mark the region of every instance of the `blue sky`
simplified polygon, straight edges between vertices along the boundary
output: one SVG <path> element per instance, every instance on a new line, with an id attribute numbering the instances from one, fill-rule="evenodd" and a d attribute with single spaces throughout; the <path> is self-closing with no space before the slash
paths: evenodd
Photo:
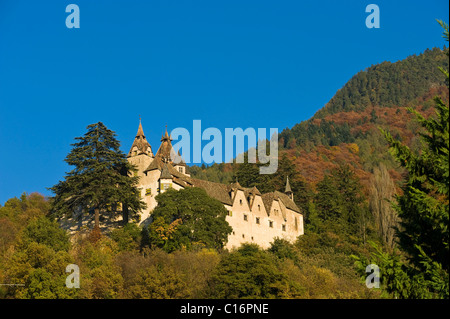
<path id="1" fill-rule="evenodd" d="M 76 137 L 84 134 L 87 125 L 101 121 L 117 133 L 124 152 L 128 152 L 137 130 L 140 114 L 145 133 L 156 153 L 165 124 L 170 129 L 182 126 L 192 131 L 192 120 L 201 119 L 203 128 L 216 127 L 223 131 L 227 127 L 277 128 L 281 130 L 309 118 L 319 109 L 357 72 L 382 61 L 396 61 L 429 48 L 445 46 L 440 27 L 434 19 L 448 20 L 448 1 L 425 1 L 334 1 L 194 0 L 186 1 L 102 0 L 40 1 L 0 0 L 0 204 L 10 198 L 35 191 L 50 195 L 46 189 L 61 180 L 70 168 L 63 161 Z M 372 2 L 380 7 L 380 29 L 367 29 L 365 7 Z M 67 14 L 64 9 L 72 2 L 80 7 L 80 29 L 68 29 L 65 24 Z"/>

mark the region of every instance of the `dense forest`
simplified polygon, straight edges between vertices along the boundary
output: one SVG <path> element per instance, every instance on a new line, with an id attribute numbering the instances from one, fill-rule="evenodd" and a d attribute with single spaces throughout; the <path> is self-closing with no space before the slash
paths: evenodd
<path id="1" fill-rule="evenodd" d="M 448 211 L 449 199 L 448 48 L 435 48 L 394 63 L 385 62 L 358 73 L 311 119 L 284 130 L 279 135 L 280 149 L 278 171 L 271 175 L 259 175 L 259 164 L 216 164 L 190 167 L 190 173 L 197 178 L 226 183 L 238 180 L 243 187 L 256 187 L 262 192 L 283 191 L 288 176 L 295 201 L 304 214 L 305 232 L 293 244 L 277 237 L 266 251 L 249 243 L 231 251 L 223 249 L 230 228 L 225 220 L 226 212 L 222 204 L 199 189 L 169 190 L 157 196 L 158 204 L 153 213 L 154 220 L 150 225 L 140 226 L 135 222 L 136 212 L 143 207 L 135 186 L 137 182 L 114 134 L 100 122 L 89 126 L 86 135 L 79 138 L 65 160 L 76 168 L 52 189 L 56 196 L 48 198 L 34 192 L 10 199 L 0 209 L 0 283 L 0 298 L 449 298 L 448 275 Z M 83 212 L 95 216 L 95 230 L 70 235 L 60 227 L 57 219 L 79 207 L 84 207 Z M 123 206 L 124 222 L 121 227 L 102 233 L 99 229 L 100 213 L 119 203 Z M 369 289 L 366 285 L 366 267 L 375 263 L 382 269 L 380 289 Z M 66 267 L 69 263 L 79 265 L 81 277 L 80 288 L 66 289 Z M 444 35 L 448 41 L 448 26 L 442 23 Z"/>
<path id="2" fill-rule="evenodd" d="M 364 248 L 349 244 L 330 232 L 327 236 L 310 235 L 300 239 L 296 244 L 290 244 L 282 240 L 275 240 L 270 249 L 263 250 L 254 245 L 244 245 L 232 252 L 197 245 L 190 248 L 170 249 L 163 245 L 159 247 L 149 244 L 149 237 L 134 222 L 101 237 L 77 235 L 71 239 L 49 215 L 51 203 L 39 194 L 24 195 L 19 198 L 10 199 L 0 210 L 1 239 L 0 244 L 0 281 L 14 285 L 0 287 L 0 298 L 296 298 L 379 298 L 380 291 L 367 289 L 361 282 L 350 253 L 365 254 Z M 80 289 L 67 289 L 64 284 L 68 275 L 64 270 L 69 263 L 80 266 Z"/>

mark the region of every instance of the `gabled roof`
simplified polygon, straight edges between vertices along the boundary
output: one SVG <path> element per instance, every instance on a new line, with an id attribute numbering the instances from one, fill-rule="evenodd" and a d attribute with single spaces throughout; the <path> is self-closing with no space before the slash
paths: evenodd
<path id="1" fill-rule="evenodd" d="M 256 187 L 256 186 L 251 187 L 253 188 L 247 188 L 241 187 L 244 189 L 245 197 L 248 197 L 250 194 L 255 195 L 261 195 L 261 193 Z"/>
<path id="2" fill-rule="evenodd" d="M 271 211 L 272 204 L 275 198 L 274 197 L 274 193 L 272 192 L 268 193 L 266 193 L 261 196 L 263 201 L 263 203 L 265 207 L 267 214 L 270 215 L 270 211 Z"/>
<path id="3" fill-rule="evenodd" d="M 291 200 L 289 196 L 281 192 L 277 191 L 275 191 L 274 194 L 278 199 L 280 199 L 287 208 L 297 212 L 300 213 L 301 213 L 301 211 L 298 206 L 297 206 L 293 200 Z"/>
<path id="4" fill-rule="evenodd" d="M 289 196 L 283 193 L 278 191 L 273 191 L 275 192 L 266 193 L 262 195 L 263 202 L 265 206 L 267 212 L 270 214 L 270 210 L 272 206 L 274 200 L 279 200 L 282 202 L 285 207 L 298 213 L 301 213 L 301 211 L 298 207 L 289 197 Z"/>

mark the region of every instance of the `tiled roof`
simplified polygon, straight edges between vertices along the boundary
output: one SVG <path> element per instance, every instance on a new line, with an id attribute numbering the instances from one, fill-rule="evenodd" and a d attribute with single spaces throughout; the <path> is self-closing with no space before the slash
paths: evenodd
<path id="1" fill-rule="evenodd" d="M 275 190 L 274 195 L 275 196 L 281 200 L 286 207 L 299 213 L 301 212 L 301 211 L 295 203 L 294 201 L 289 198 L 289 196 L 281 192 Z"/>
<path id="2" fill-rule="evenodd" d="M 169 172 L 169 168 L 168 170 L 167 164 L 164 164 L 161 172 L 160 179 L 172 179 L 172 175 Z"/>
<path id="3" fill-rule="evenodd" d="M 214 198 L 218 200 L 224 204 L 231 205 L 233 204 L 231 198 L 230 193 L 231 189 L 229 185 L 197 179 L 189 178 L 191 180 L 194 187 L 198 187 L 204 189 L 209 196 Z"/>

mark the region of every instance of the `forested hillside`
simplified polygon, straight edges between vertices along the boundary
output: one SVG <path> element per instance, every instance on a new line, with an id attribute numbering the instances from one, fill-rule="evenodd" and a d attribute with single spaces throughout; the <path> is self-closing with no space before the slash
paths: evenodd
<path id="1" fill-rule="evenodd" d="M 297 171 L 304 179 L 314 185 L 322 179 L 324 175 L 343 162 L 352 166 L 358 176 L 369 188 L 369 179 L 374 169 L 381 164 L 389 170 L 392 178 L 399 181 L 401 171 L 387 150 L 387 143 L 380 132 L 379 128 L 388 129 L 395 137 L 401 139 L 418 152 L 421 147 L 417 134 L 420 127 L 406 107 L 412 107 L 426 116 L 433 114 L 433 98 L 438 95 L 448 102 L 449 94 L 439 67 L 447 69 L 449 64 L 447 53 L 448 47 L 427 50 L 419 55 L 414 55 L 395 63 L 385 62 L 372 66 L 358 73 L 341 88 L 329 102 L 310 119 L 283 130 L 279 133 L 280 158 L 285 154 L 295 165 Z M 238 165 L 216 164 L 207 168 L 194 166 L 191 169 L 193 176 L 221 182 L 228 182 L 233 180 Z"/>

